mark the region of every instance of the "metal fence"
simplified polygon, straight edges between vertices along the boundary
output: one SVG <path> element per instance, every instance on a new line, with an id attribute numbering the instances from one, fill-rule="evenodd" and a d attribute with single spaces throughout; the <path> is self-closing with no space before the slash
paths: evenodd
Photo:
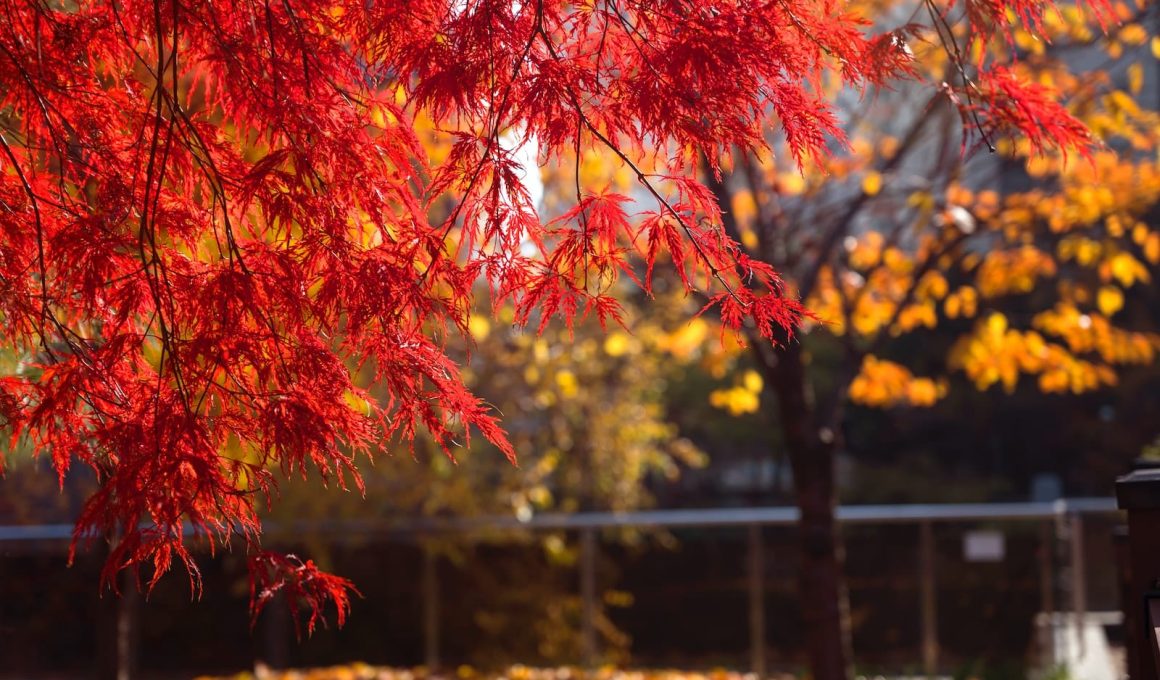
<path id="1" fill-rule="evenodd" d="M 619 513 L 601 512 L 535 515 L 530 517 L 414 518 L 391 520 L 328 520 L 266 525 L 266 533 L 272 540 L 310 533 L 323 533 L 335 540 L 391 541 L 486 534 L 493 536 L 508 532 L 567 531 L 579 534 L 578 587 L 581 603 L 580 646 L 584 661 L 592 664 L 599 656 L 595 626 L 599 604 L 596 567 L 602 531 L 615 528 L 664 529 L 730 527 L 745 528 L 750 670 L 762 676 L 766 671 L 766 552 L 762 528 L 794 525 L 799 518 L 796 507 L 749 507 L 737 508 L 658 510 Z M 943 523 L 1039 523 L 1045 556 L 1052 555 L 1061 534 L 1066 536 L 1066 590 L 1070 601 L 1060 608 L 1054 600 L 1055 570 L 1050 558 L 1040 560 L 1042 612 L 1058 619 L 1057 610 L 1064 609 L 1072 624 L 1082 631 L 1088 613 L 1084 541 L 1084 517 L 1113 515 L 1117 512 L 1114 498 L 1075 498 L 1039 503 L 884 505 L 840 506 L 835 515 L 843 525 L 911 525 L 917 528 L 916 572 L 919 580 L 919 596 L 913 607 L 919 623 L 922 668 L 930 675 L 939 667 L 938 595 L 935 550 L 936 525 Z M 430 668 L 440 666 L 440 590 L 436 554 L 428 550 L 422 563 L 422 624 L 425 660 Z M 72 537 L 72 525 L 0 526 L 0 542 L 45 542 L 55 546 Z"/>

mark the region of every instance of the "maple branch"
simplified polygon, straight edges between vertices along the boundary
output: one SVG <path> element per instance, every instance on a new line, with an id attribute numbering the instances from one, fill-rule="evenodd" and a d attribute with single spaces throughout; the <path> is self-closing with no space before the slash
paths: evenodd
<path id="1" fill-rule="evenodd" d="M 737 295 L 733 288 L 724 278 L 713 261 L 709 258 L 702 245 L 695 237 L 691 228 L 683 217 L 672 205 L 648 180 L 644 172 L 613 142 L 595 127 L 584 113 L 577 95 L 570 88 L 567 92 L 578 119 L 590 133 L 632 170 L 638 181 L 678 223 L 689 238 L 695 250 L 714 278 L 723 286 L 729 295 L 742 306 L 748 306 Z M 541 34 L 547 49 L 554 60 L 559 61 L 559 57 L 553 45 L 546 35 Z"/>
<path id="2" fill-rule="evenodd" d="M 971 90 L 978 91 L 978 87 L 967 74 L 965 68 L 965 61 L 951 27 L 945 16 L 934 7 L 933 0 L 923 0 L 926 6 L 934 27 L 941 43 L 948 56 L 957 69 L 964 84 L 964 92 L 967 97 L 969 110 L 972 120 L 989 151 L 993 154 L 996 150 L 983 126 L 973 101 Z"/>
<path id="3" fill-rule="evenodd" d="M 708 268 L 712 276 L 724 287 L 728 294 L 744 306 L 746 304 L 738 298 L 732 286 L 724 279 L 716 265 L 709 257 L 703 246 L 694 235 L 691 228 L 682 216 L 669 201 L 660 194 L 640 168 L 621 150 L 610 140 L 595 128 L 587 118 L 577 109 L 579 115 L 590 132 L 608 148 L 633 171 L 637 179 L 646 189 L 666 210 L 678 223 L 689 238 L 699 256 Z"/>
<path id="4" fill-rule="evenodd" d="M 575 157 L 574 168 L 574 179 L 576 198 L 578 204 L 582 202 L 582 194 L 580 178 L 581 152 L 581 145 L 582 123 L 581 118 L 577 115 L 577 126 L 575 135 L 574 152 Z M 582 210 L 579 215 L 585 247 L 588 243 L 588 222 L 586 212 Z M 589 255 L 587 246 L 584 250 L 584 287 L 586 292 L 588 288 Z"/>
<path id="5" fill-rule="evenodd" d="M 721 222 L 727 236 L 738 244 L 742 243 L 740 229 L 735 217 L 728 208 L 732 203 L 732 197 L 728 190 L 723 179 L 711 170 L 709 159 L 702 153 L 700 157 L 702 169 L 706 176 L 706 183 L 721 209 Z M 744 279 L 742 271 L 738 278 Z"/>
<path id="6" fill-rule="evenodd" d="M 818 275 L 822 267 L 831 257 L 836 247 L 848 232 L 854 218 L 873 197 L 861 188 L 858 194 L 826 234 L 813 262 L 799 279 L 799 287 L 801 298 L 806 300 L 816 285 Z M 882 176 L 896 169 L 908 151 L 919 140 L 929 118 L 925 114 L 911 128 L 895 153 L 875 170 Z M 926 111 L 932 105 L 936 98 L 932 97 L 927 104 Z"/>
<path id="7" fill-rule="evenodd" d="M 495 109 L 494 121 L 488 134 L 484 150 L 473 170 L 469 173 L 470 179 L 463 192 L 463 196 L 446 220 L 442 233 L 443 239 L 449 234 L 482 174 L 482 170 L 491 155 L 493 148 L 499 145 L 499 132 L 503 122 L 505 112 L 509 105 L 509 99 L 514 85 L 524 65 L 538 36 L 543 36 L 547 41 L 547 37 L 543 31 L 543 0 L 537 0 L 532 30 L 507 82 L 499 104 Z M 433 256 L 417 280 L 421 286 L 425 281 L 436 260 Z"/>
<path id="8" fill-rule="evenodd" d="M 41 310 L 38 333 L 43 349 L 52 356 L 51 351 L 48 346 L 45 330 L 43 326 L 45 315 L 51 315 L 55 322 L 55 315 L 51 313 L 49 304 L 48 277 L 44 255 L 43 224 L 37 197 L 30 184 L 18 160 L 4 135 L 0 132 L 0 144 L 11 163 L 28 197 L 33 210 L 36 235 L 37 253 L 37 264 L 40 276 Z"/>
<path id="9" fill-rule="evenodd" d="M 154 92 L 151 98 L 154 110 L 154 122 L 145 171 L 144 196 L 138 233 L 138 249 L 148 287 L 153 298 L 162 342 L 161 364 L 158 373 L 158 381 L 162 378 L 165 359 L 168 355 L 176 389 L 187 413 L 193 415 L 193 410 L 185 382 L 177 345 L 166 319 L 166 312 L 172 320 L 177 316 L 172 306 L 173 298 L 166 265 L 158 249 L 155 230 L 158 205 L 164 182 L 173 136 L 174 116 L 166 121 L 162 111 L 166 99 L 161 93 L 165 88 L 165 75 L 171 60 L 175 70 L 177 64 L 177 3 L 173 1 L 173 45 L 168 61 L 165 50 L 165 35 L 160 0 L 153 0 L 153 14 L 157 57 Z M 159 400 L 155 399 L 154 427 L 159 435 Z M 161 138 L 163 123 L 166 129 L 163 147 Z M 161 447 L 160 437 L 155 437 L 156 446 Z M 174 69 L 173 87 L 178 87 Z"/>

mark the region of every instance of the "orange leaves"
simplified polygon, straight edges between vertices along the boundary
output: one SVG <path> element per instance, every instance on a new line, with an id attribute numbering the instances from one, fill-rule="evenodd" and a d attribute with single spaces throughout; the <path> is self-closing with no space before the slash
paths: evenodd
<path id="1" fill-rule="evenodd" d="M 1075 354 L 1092 354 L 1109 364 L 1147 364 L 1153 361 L 1160 346 L 1160 336 L 1152 333 L 1130 332 L 1114 327 L 1106 317 L 1093 313 L 1084 313 L 1074 306 L 1066 303 L 1060 303 L 1053 308 L 1037 314 L 1033 321 L 1034 326 L 1046 333 L 1061 338 L 1069 350 Z"/>
<path id="2" fill-rule="evenodd" d="M 849 389 L 849 397 L 855 403 L 878 408 L 887 408 L 905 405 L 916 406 L 930 406 L 946 394 L 946 383 L 928 378 L 917 378 L 906 368 L 896 363 L 880 359 L 872 355 L 867 355 L 863 360 L 858 374 L 853 380 Z"/>
<path id="3" fill-rule="evenodd" d="M 1124 303 L 1124 297 L 1122 291 L 1114 286 L 1105 286 L 1100 288 L 1097 294 L 1097 306 L 1101 313 L 1109 318 L 1122 308 Z"/>
<path id="4" fill-rule="evenodd" d="M 1014 392 L 1021 369 L 1031 373 L 1049 356 L 1049 347 L 1038 334 L 1024 334 L 1017 330 L 1009 329 L 1006 317 L 999 313 L 992 313 L 976 325 L 973 334 L 961 338 L 952 350 L 949 359 L 950 366 L 964 371 L 980 390 L 985 389 L 1000 382 L 1007 393 Z M 1058 348 L 1055 353 L 1058 358 Z"/>
<path id="5" fill-rule="evenodd" d="M 977 310 L 978 294 L 974 288 L 963 286 L 949 294 L 944 301 L 944 310 L 947 317 L 953 319 L 961 317 L 966 318 L 970 318 L 974 316 Z"/>
<path id="6" fill-rule="evenodd" d="M 985 254 L 976 274 L 976 287 L 982 297 L 991 298 L 1009 294 L 1023 294 L 1031 292 L 1039 279 L 1053 276 L 1056 271 L 1055 261 L 1050 255 L 1030 245 L 1011 250 L 996 250 Z"/>
<path id="7" fill-rule="evenodd" d="M 707 673 L 703 671 L 621 669 L 609 664 L 593 669 L 571 666 L 547 667 L 533 667 L 518 665 L 487 671 L 465 665 L 459 666 L 454 673 L 436 672 L 432 669 L 423 667 L 413 668 L 381 667 L 356 662 L 347 665 L 317 668 L 302 668 L 287 670 L 265 670 L 262 675 L 269 680 L 434 680 L 450 675 L 460 680 L 744 680 L 746 674 L 718 669 Z M 248 671 L 225 677 L 198 676 L 195 680 L 255 680 Z M 606 601 L 612 598 L 605 594 Z M 620 593 L 622 599 L 626 594 Z"/>
<path id="8" fill-rule="evenodd" d="M 1068 340 L 1068 347 L 1049 342 L 1036 331 L 1021 331 L 1010 328 L 1003 314 L 993 313 L 978 323 L 972 334 L 961 338 L 953 348 L 949 359 L 950 367 L 963 371 L 975 384 L 978 389 L 986 389 L 998 382 L 1009 393 L 1014 391 L 1021 374 L 1038 375 L 1038 387 L 1046 392 L 1085 392 L 1116 383 L 1116 374 L 1108 365 L 1083 358 L 1085 354 L 1096 348 L 1090 333 L 1093 326 L 1099 326 L 1104 330 L 1095 332 L 1111 344 L 1103 346 L 1114 352 L 1101 352 L 1101 360 L 1120 363 L 1130 357 L 1113 353 L 1119 351 L 1125 338 L 1104 332 L 1108 328 L 1105 320 L 1060 310 L 1062 313 L 1046 312 L 1036 317 L 1035 325 L 1051 335 L 1061 335 Z M 1146 338 L 1128 342 L 1143 351 L 1150 357 L 1154 350 Z"/>
<path id="9" fill-rule="evenodd" d="M 1101 264 L 1099 273 L 1104 280 L 1115 280 L 1125 287 L 1129 287 L 1138 282 L 1146 283 L 1151 280 L 1150 273 L 1143 263 L 1136 259 L 1128 252 L 1120 251 L 1111 255 Z"/>

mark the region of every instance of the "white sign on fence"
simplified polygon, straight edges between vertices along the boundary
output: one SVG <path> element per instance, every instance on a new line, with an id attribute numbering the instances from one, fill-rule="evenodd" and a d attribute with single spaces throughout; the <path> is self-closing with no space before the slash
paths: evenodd
<path id="1" fill-rule="evenodd" d="M 963 544 L 964 558 L 970 562 L 998 562 L 1003 560 L 1005 556 L 1005 537 L 1002 532 L 993 530 L 978 530 L 964 533 Z"/>

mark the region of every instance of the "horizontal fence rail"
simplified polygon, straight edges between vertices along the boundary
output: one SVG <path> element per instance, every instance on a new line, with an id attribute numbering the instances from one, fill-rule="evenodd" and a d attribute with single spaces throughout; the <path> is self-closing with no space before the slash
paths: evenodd
<path id="1" fill-rule="evenodd" d="M 611 512 L 547 513 L 524 519 L 510 516 L 450 517 L 419 517 L 398 519 L 305 521 L 289 523 L 270 522 L 264 523 L 264 533 L 274 536 L 319 531 L 350 535 L 389 535 L 434 532 L 465 533 L 501 529 L 518 530 L 575 530 L 626 527 L 713 527 L 763 525 L 793 525 L 799 520 L 799 513 L 796 507 L 745 507 Z M 1113 514 L 1118 512 L 1114 498 L 1093 497 L 1061 499 L 1049 502 L 939 504 L 859 505 L 840 506 L 836 510 L 837 521 L 848 524 L 883 524 L 999 520 L 1039 520 L 1065 517 L 1076 514 Z M 74 526 L 70 524 L 0 525 L 0 541 L 68 540 L 73 537 Z M 186 526 L 186 534 L 194 533 Z"/>

